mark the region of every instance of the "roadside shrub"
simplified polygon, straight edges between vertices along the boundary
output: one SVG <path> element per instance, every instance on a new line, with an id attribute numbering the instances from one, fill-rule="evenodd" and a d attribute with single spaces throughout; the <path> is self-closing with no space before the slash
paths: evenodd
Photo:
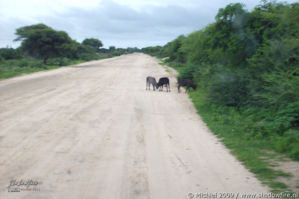
<path id="1" fill-rule="evenodd" d="M 182 79 L 188 79 L 194 81 L 195 76 L 199 71 L 198 72 L 198 67 L 197 66 L 188 64 L 189 65 L 183 65 L 183 70 L 182 68 L 180 75 L 179 73 L 179 78 Z"/>
<path id="2" fill-rule="evenodd" d="M 0 57 L 4 60 L 18 59 L 22 58 L 22 56 L 19 50 L 18 49 L 8 48 L 0 48 Z"/>
<path id="3" fill-rule="evenodd" d="M 274 148 L 277 152 L 290 154 L 289 155 L 290 157 L 296 160 L 299 160 L 299 144 L 298 146 L 299 140 L 299 131 L 297 130 L 292 129 L 292 130 L 285 131 L 283 136 L 271 136 L 270 138 L 274 144 Z"/>
<path id="4" fill-rule="evenodd" d="M 248 84 L 247 80 L 243 77 L 235 74 L 233 73 L 228 72 L 224 73 L 217 73 L 212 76 L 209 82 L 208 90 L 208 94 L 210 101 L 222 105 L 229 106 L 233 106 L 237 107 L 245 105 L 247 100 L 248 94 L 248 90 L 247 86 Z"/>
<path id="5" fill-rule="evenodd" d="M 48 59 L 47 64 L 47 65 L 51 65 L 64 66 L 69 65 L 71 63 L 71 59 L 64 57 L 60 57 L 58 58 L 54 58 Z"/>

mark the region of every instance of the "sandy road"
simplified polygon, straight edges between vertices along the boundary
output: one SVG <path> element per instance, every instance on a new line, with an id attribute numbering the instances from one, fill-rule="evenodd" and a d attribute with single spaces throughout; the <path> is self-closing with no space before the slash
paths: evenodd
<path id="1" fill-rule="evenodd" d="M 91 62 L 73 67 L 67 67 L 47 72 L 41 72 L 1 81 L 0 82 L 0 198 L 57 199 L 94 199 L 144 199 L 172 199 L 187 198 L 188 192 L 203 193 L 230 192 L 238 193 L 267 192 L 267 188 L 262 186 L 257 179 L 239 163 L 207 128 L 200 119 L 186 94 L 178 94 L 175 88 L 175 77 L 170 78 L 172 92 L 145 91 L 145 76 L 152 75 L 157 77 L 170 76 L 158 63 L 155 59 L 143 54 L 133 54 L 105 60 Z M 39 183 L 17 193 L 7 191 L 12 179 L 16 183 L 25 180 L 33 180 Z M 14 185 L 9 188 L 27 188 L 23 185 Z M 40 189 L 37 191 L 27 190 L 33 188 Z"/>

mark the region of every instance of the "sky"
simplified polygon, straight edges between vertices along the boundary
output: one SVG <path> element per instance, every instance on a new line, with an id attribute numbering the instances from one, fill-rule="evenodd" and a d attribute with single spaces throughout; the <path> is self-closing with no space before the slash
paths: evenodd
<path id="1" fill-rule="evenodd" d="M 0 48 L 7 47 L 17 48 L 21 43 L 12 41 L 16 38 L 15 30 L 20 27 L 41 23 L 45 24 L 56 30 L 66 31 L 72 39 L 81 42 L 86 38 L 96 38 L 101 40 L 105 47 L 114 46 L 123 48 L 132 47 L 136 47 L 140 48 L 149 46 L 164 45 L 168 42 L 183 34 L 186 35 L 192 32 L 203 28 L 215 20 L 215 16 L 220 8 L 223 8 L 230 3 L 234 3 L 239 2 L 245 5 L 246 10 L 251 10 L 260 3 L 260 0 L 164 0 L 0 0 Z M 298 2 L 298 0 L 285 0 L 289 3 Z"/>

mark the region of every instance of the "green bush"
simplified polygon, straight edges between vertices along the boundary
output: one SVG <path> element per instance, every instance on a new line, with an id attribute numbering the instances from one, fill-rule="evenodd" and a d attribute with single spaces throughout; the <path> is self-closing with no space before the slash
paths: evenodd
<path id="1" fill-rule="evenodd" d="M 5 60 L 18 59 L 22 58 L 22 56 L 20 52 L 20 50 L 11 48 L 0 48 L 0 60 Z"/>
<path id="2" fill-rule="evenodd" d="M 64 66 L 69 65 L 72 61 L 71 59 L 64 57 L 60 57 L 58 58 L 54 58 L 48 59 L 47 64 L 47 65 L 51 65 Z"/>
<path id="3" fill-rule="evenodd" d="M 186 36 L 180 36 L 162 47 L 148 47 L 144 51 L 150 54 L 165 57 L 169 64 L 178 70 L 180 78 L 186 78 L 195 82 L 198 86 L 198 92 L 204 93 L 206 102 L 205 108 L 209 108 L 214 121 L 220 125 L 230 125 L 248 140 L 269 140 L 273 146 L 269 148 L 286 154 L 298 161 L 299 142 L 298 138 L 299 116 L 299 37 L 299 3 L 288 4 L 269 1 L 263 1 L 260 5 L 256 6 L 253 11 L 249 12 L 239 3 L 228 5 L 224 8 L 219 10 L 214 22 L 203 29 L 192 33 Z"/>
<path id="4" fill-rule="evenodd" d="M 243 105 L 245 105 L 248 95 L 248 82 L 245 77 L 239 76 L 233 73 L 217 73 L 212 76 L 210 80 L 209 86 L 208 88 L 209 98 L 211 102 L 216 103 L 222 105 L 239 107 Z"/>

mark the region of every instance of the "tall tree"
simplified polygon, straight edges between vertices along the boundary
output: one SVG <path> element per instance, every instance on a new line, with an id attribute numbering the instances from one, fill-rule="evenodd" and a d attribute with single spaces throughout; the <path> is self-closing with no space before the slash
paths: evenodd
<path id="1" fill-rule="evenodd" d="M 66 32 L 62 31 L 57 31 L 43 24 L 37 24 L 29 26 L 22 27 L 17 29 L 15 34 L 18 36 L 15 40 L 22 41 L 21 45 L 21 49 L 25 52 L 34 57 L 42 58 L 46 65 L 48 58 L 64 56 L 65 57 L 70 56 L 75 51 L 77 46 L 76 42 L 71 39 Z"/>
<path id="2" fill-rule="evenodd" d="M 85 45 L 93 47 L 96 51 L 99 51 L 99 48 L 103 46 L 102 42 L 100 40 L 93 38 L 88 38 L 84 40 L 83 40 L 82 44 Z"/>

